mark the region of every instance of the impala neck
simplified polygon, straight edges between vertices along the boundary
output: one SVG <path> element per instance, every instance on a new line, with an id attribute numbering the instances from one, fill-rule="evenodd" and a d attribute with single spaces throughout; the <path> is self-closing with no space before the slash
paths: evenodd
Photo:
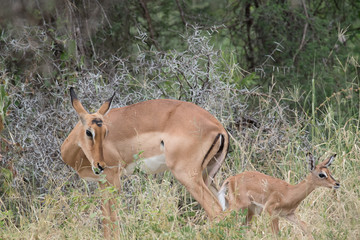
<path id="1" fill-rule="evenodd" d="M 298 204 L 308 196 L 316 187 L 313 182 L 312 176 L 310 173 L 305 179 L 296 185 L 293 186 L 289 192 L 292 199 L 294 203 Z"/>

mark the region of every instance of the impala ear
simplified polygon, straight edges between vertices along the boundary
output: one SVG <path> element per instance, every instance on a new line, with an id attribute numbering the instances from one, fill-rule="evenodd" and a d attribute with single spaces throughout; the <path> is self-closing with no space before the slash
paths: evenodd
<path id="1" fill-rule="evenodd" d="M 83 124 L 85 124 L 85 115 L 88 114 L 88 113 L 82 105 L 77 96 L 75 92 L 73 87 L 70 87 L 70 92 L 71 100 L 73 108 L 74 108 Z"/>
<path id="2" fill-rule="evenodd" d="M 321 165 L 323 165 L 325 167 L 329 167 L 331 165 L 335 158 L 337 154 L 335 154 L 333 155 L 321 163 Z"/>
<path id="3" fill-rule="evenodd" d="M 75 92 L 73 87 L 70 88 L 70 93 L 72 105 L 73 107 L 79 115 L 82 114 L 88 114 L 87 111 L 86 111 L 77 97 L 76 93 Z"/>
<path id="4" fill-rule="evenodd" d="M 306 154 L 307 158 L 308 164 L 310 171 L 313 171 L 315 168 L 315 161 L 313 155 L 310 153 L 308 153 Z"/>
<path id="5" fill-rule="evenodd" d="M 102 115 L 105 115 L 108 111 L 110 107 L 112 101 L 115 95 L 115 91 L 114 94 L 107 100 L 106 100 L 104 104 L 99 108 L 98 113 Z"/>

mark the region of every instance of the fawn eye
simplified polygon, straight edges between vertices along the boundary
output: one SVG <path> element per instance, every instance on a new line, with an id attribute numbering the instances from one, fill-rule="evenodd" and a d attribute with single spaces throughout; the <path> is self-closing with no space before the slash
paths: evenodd
<path id="1" fill-rule="evenodd" d="M 327 176 L 325 174 L 321 173 L 318 175 L 320 178 L 325 178 Z"/>
<path id="2" fill-rule="evenodd" d="M 92 134 L 90 130 L 86 130 L 86 135 L 91 138 L 92 138 Z"/>

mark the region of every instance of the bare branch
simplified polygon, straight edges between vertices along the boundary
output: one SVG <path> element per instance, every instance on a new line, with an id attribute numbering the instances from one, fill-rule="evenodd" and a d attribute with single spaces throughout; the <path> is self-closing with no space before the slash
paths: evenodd
<path id="1" fill-rule="evenodd" d="M 305 0 L 301 0 L 304 10 L 306 18 L 306 22 L 304 26 L 303 34 L 302 39 L 300 45 L 293 58 L 293 62 L 295 63 L 296 59 L 297 56 L 305 45 L 306 43 L 305 38 L 306 40 L 306 35 L 309 24 L 310 19 L 308 14 L 305 2 Z"/>
<path id="2" fill-rule="evenodd" d="M 185 15 L 183 10 L 179 2 L 179 0 L 176 0 L 177 7 L 178 7 L 181 19 L 184 25 L 187 26 L 188 24 L 185 18 Z"/>
<path id="3" fill-rule="evenodd" d="M 146 0 L 139 0 L 140 4 L 144 11 L 144 16 L 147 22 L 150 35 L 150 38 L 153 44 L 155 45 L 156 49 L 160 50 L 160 48 L 155 38 L 155 32 L 153 28 L 152 23 L 151 17 L 149 12 L 148 9 L 147 5 Z"/>

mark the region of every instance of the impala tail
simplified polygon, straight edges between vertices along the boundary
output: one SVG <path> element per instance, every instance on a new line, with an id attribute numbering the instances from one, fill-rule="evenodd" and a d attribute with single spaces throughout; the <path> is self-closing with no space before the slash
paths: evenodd
<path id="1" fill-rule="evenodd" d="M 227 207 L 227 203 L 226 198 L 225 196 L 227 191 L 228 181 L 226 181 L 222 186 L 217 195 L 217 197 L 221 206 L 223 211 L 225 211 Z"/>

